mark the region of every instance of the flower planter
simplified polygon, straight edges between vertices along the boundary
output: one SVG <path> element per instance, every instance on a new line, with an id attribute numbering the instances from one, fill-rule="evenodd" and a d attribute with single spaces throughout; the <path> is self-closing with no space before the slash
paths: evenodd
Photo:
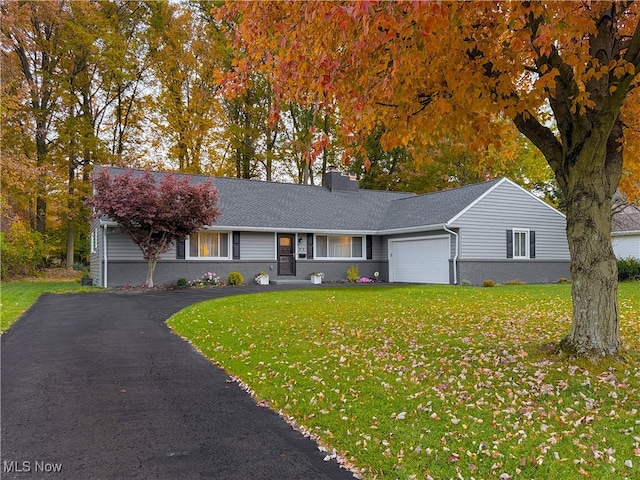
<path id="1" fill-rule="evenodd" d="M 260 285 L 269 285 L 269 277 L 268 275 L 264 275 L 262 276 L 256 277 L 256 283 Z"/>
<path id="2" fill-rule="evenodd" d="M 322 282 L 322 276 L 316 275 L 311 275 L 311 283 L 314 284 L 321 284 Z"/>

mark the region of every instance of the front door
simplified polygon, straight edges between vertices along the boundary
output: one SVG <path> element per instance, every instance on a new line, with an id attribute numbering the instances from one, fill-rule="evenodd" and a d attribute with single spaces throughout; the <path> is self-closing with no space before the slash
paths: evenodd
<path id="1" fill-rule="evenodd" d="M 278 234 L 278 275 L 295 275 L 295 236 L 292 234 Z"/>

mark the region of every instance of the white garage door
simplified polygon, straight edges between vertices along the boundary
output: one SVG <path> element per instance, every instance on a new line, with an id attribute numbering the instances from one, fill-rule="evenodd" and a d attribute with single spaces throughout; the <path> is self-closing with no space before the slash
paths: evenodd
<path id="1" fill-rule="evenodd" d="M 449 284 L 449 269 L 450 243 L 448 237 L 439 237 L 404 240 L 389 240 L 390 262 L 390 282 L 430 283 Z"/>

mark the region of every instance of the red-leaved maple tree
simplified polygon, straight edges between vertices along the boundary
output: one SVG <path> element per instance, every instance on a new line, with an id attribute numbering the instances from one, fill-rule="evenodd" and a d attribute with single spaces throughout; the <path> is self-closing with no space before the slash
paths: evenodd
<path id="1" fill-rule="evenodd" d="M 93 179 L 94 195 L 87 202 L 95 211 L 94 216 L 105 215 L 117 223 L 120 230 L 130 236 L 133 241 L 141 250 L 144 258 L 148 263 L 148 270 L 145 285 L 153 288 L 153 272 L 161 255 L 168 251 L 173 241 L 184 239 L 199 228 L 214 223 L 220 211 L 216 208 L 218 197 L 217 191 L 211 179 L 194 185 L 186 175 L 180 177 L 170 174 L 164 174 L 158 179 L 150 172 L 135 172 L 129 169 L 123 174 L 111 175 L 108 169 L 104 169 Z"/>
<path id="2" fill-rule="evenodd" d="M 489 2 L 365 2 L 228 2 L 225 17 L 234 27 L 234 41 L 245 55 L 234 61 L 235 74 L 262 69 L 271 79 L 281 98 L 338 110 L 345 126 L 356 135 L 373 131 L 379 125 L 386 126 L 381 142 L 386 149 L 405 144 L 418 152 L 453 130 L 473 149 L 493 147 L 500 149 L 503 131 L 494 127 L 507 121 L 515 127 L 543 153 L 567 202 L 567 238 L 571 255 L 573 315 L 572 329 L 560 344 L 565 352 L 594 359 L 618 355 L 620 344 L 617 299 L 617 268 L 611 242 L 611 198 L 620 185 L 630 197 L 640 197 L 638 148 L 633 148 L 640 138 L 640 96 L 637 89 L 640 70 L 639 3 L 630 1 L 576 2 L 493 1 Z"/>

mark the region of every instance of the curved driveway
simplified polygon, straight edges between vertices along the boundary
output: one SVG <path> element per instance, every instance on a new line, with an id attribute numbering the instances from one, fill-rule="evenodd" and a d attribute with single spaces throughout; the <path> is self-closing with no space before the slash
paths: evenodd
<path id="1" fill-rule="evenodd" d="M 325 462 L 316 444 L 291 428 L 274 412 L 260 407 L 221 370 L 213 365 L 179 337 L 172 334 L 164 322 L 173 313 L 195 302 L 226 295 L 288 288 L 280 286 L 260 287 L 240 287 L 125 294 L 107 293 L 44 295 L 1 339 L 1 417 L 2 451 L 0 477 L 4 479 L 243 479 L 348 479 L 354 477 L 333 462 Z"/>

